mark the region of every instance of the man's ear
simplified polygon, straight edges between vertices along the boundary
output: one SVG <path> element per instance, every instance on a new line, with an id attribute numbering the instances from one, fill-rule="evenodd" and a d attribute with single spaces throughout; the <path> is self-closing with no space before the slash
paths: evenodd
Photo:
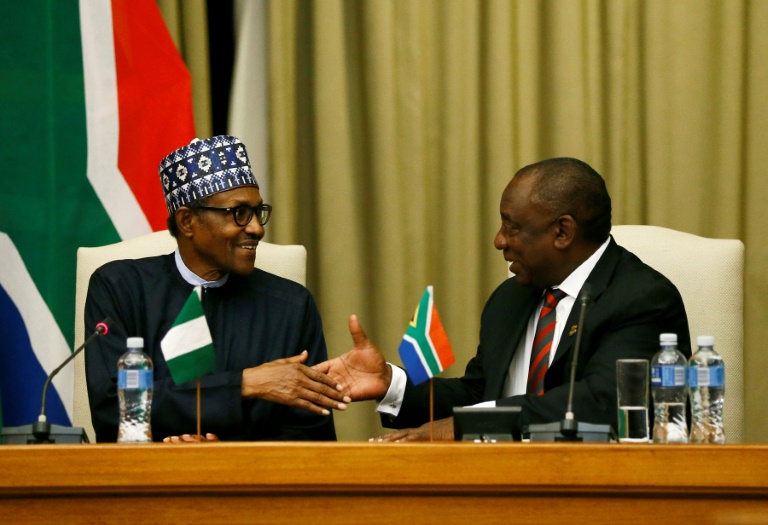
<path id="1" fill-rule="evenodd" d="M 578 225 L 572 215 L 568 214 L 564 214 L 555 221 L 556 232 L 555 233 L 555 247 L 562 249 L 566 248 L 572 244 L 575 238 L 578 226 Z"/>
<path id="2" fill-rule="evenodd" d="M 191 238 L 194 230 L 194 226 L 196 226 L 197 218 L 196 214 L 189 208 L 185 206 L 182 206 L 177 209 L 174 214 L 174 218 L 176 222 L 179 231 L 184 237 Z"/>

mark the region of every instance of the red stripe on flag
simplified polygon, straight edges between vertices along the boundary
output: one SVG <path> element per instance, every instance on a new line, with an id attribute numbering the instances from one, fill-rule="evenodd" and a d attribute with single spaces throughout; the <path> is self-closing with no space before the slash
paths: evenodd
<path id="1" fill-rule="evenodd" d="M 195 137 L 191 97 L 191 77 L 169 34 L 154 0 L 112 0 L 113 25 L 119 112 L 119 133 L 118 166 L 154 231 L 166 228 L 167 210 L 158 173 L 160 159 L 175 149 L 190 142 Z"/>
<path id="2" fill-rule="evenodd" d="M 436 307 L 433 304 L 429 335 L 435 348 L 439 360 L 443 370 L 454 363 L 455 359 L 449 340 L 439 317 Z"/>

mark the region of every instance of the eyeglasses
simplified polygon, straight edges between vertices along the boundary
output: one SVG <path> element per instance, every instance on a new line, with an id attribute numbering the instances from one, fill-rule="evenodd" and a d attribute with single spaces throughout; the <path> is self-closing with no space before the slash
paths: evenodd
<path id="1" fill-rule="evenodd" d="M 271 214 L 272 206 L 266 203 L 262 203 L 256 206 L 243 205 L 232 207 L 195 206 L 195 208 L 208 210 L 223 211 L 231 213 L 236 224 L 242 227 L 247 226 L 251 221 L 255 214 L 260 225 L 264 226 L 269 221 Z"/>

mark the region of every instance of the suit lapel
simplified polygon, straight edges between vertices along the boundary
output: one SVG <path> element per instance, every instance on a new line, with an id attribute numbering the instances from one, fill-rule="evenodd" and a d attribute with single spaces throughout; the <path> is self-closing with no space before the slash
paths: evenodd
<path id="1" fill-rule="evenodd" d="M 592 304 L 597 301 L 605 290 L 618 263 L 620 254 L 620 249 L 612 237 L 605 251 L 586 281 L 592 285 L 592 298 L 586 309 L 584 322 L 588 323 L 588 317 Z M 558 344 L 554 358 L 550 367 L 569 353 L 574 348 L 577 332 L 582 328 L 578 326 L 580 311 L 580 304 L 578 299 L 572 308 Z"/>
<path id="2" fill-rule="evenodd" d="M 504 383 L 508 374 L 510 363 L 519 346 L 520 340 L 524 337 L 528 322 L 535 309 L 542 294 L 541 290 L 517 285 L 517 289 L 510 299 L 510 305 L 507 318 L 509 322 L 505 326 L 501 336 L 503 350 L 490 358 L 485 371 L 486 377 L 486 391 L 491 399 L 497 399 L 501 396 Z"/>

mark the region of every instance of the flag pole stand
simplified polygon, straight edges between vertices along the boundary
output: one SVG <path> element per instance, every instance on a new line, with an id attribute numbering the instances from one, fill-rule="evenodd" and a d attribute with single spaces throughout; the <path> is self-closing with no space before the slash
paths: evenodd
<path id="1" fill-rule="evenodd" d="M 433 433 L 434 411 L 434 385 L 433 378 L 429 378 L 430 384 L 430 442 L 434 441 L 433 440 Z"/>
<path id="2" fill-rule="evenodd" d="M 197 389 L 196 397 L 197 415 L 197 440 L 200 444 L 202 442 L 201 429 L 201 382 L 199 376 L 196 381 Z"/>

